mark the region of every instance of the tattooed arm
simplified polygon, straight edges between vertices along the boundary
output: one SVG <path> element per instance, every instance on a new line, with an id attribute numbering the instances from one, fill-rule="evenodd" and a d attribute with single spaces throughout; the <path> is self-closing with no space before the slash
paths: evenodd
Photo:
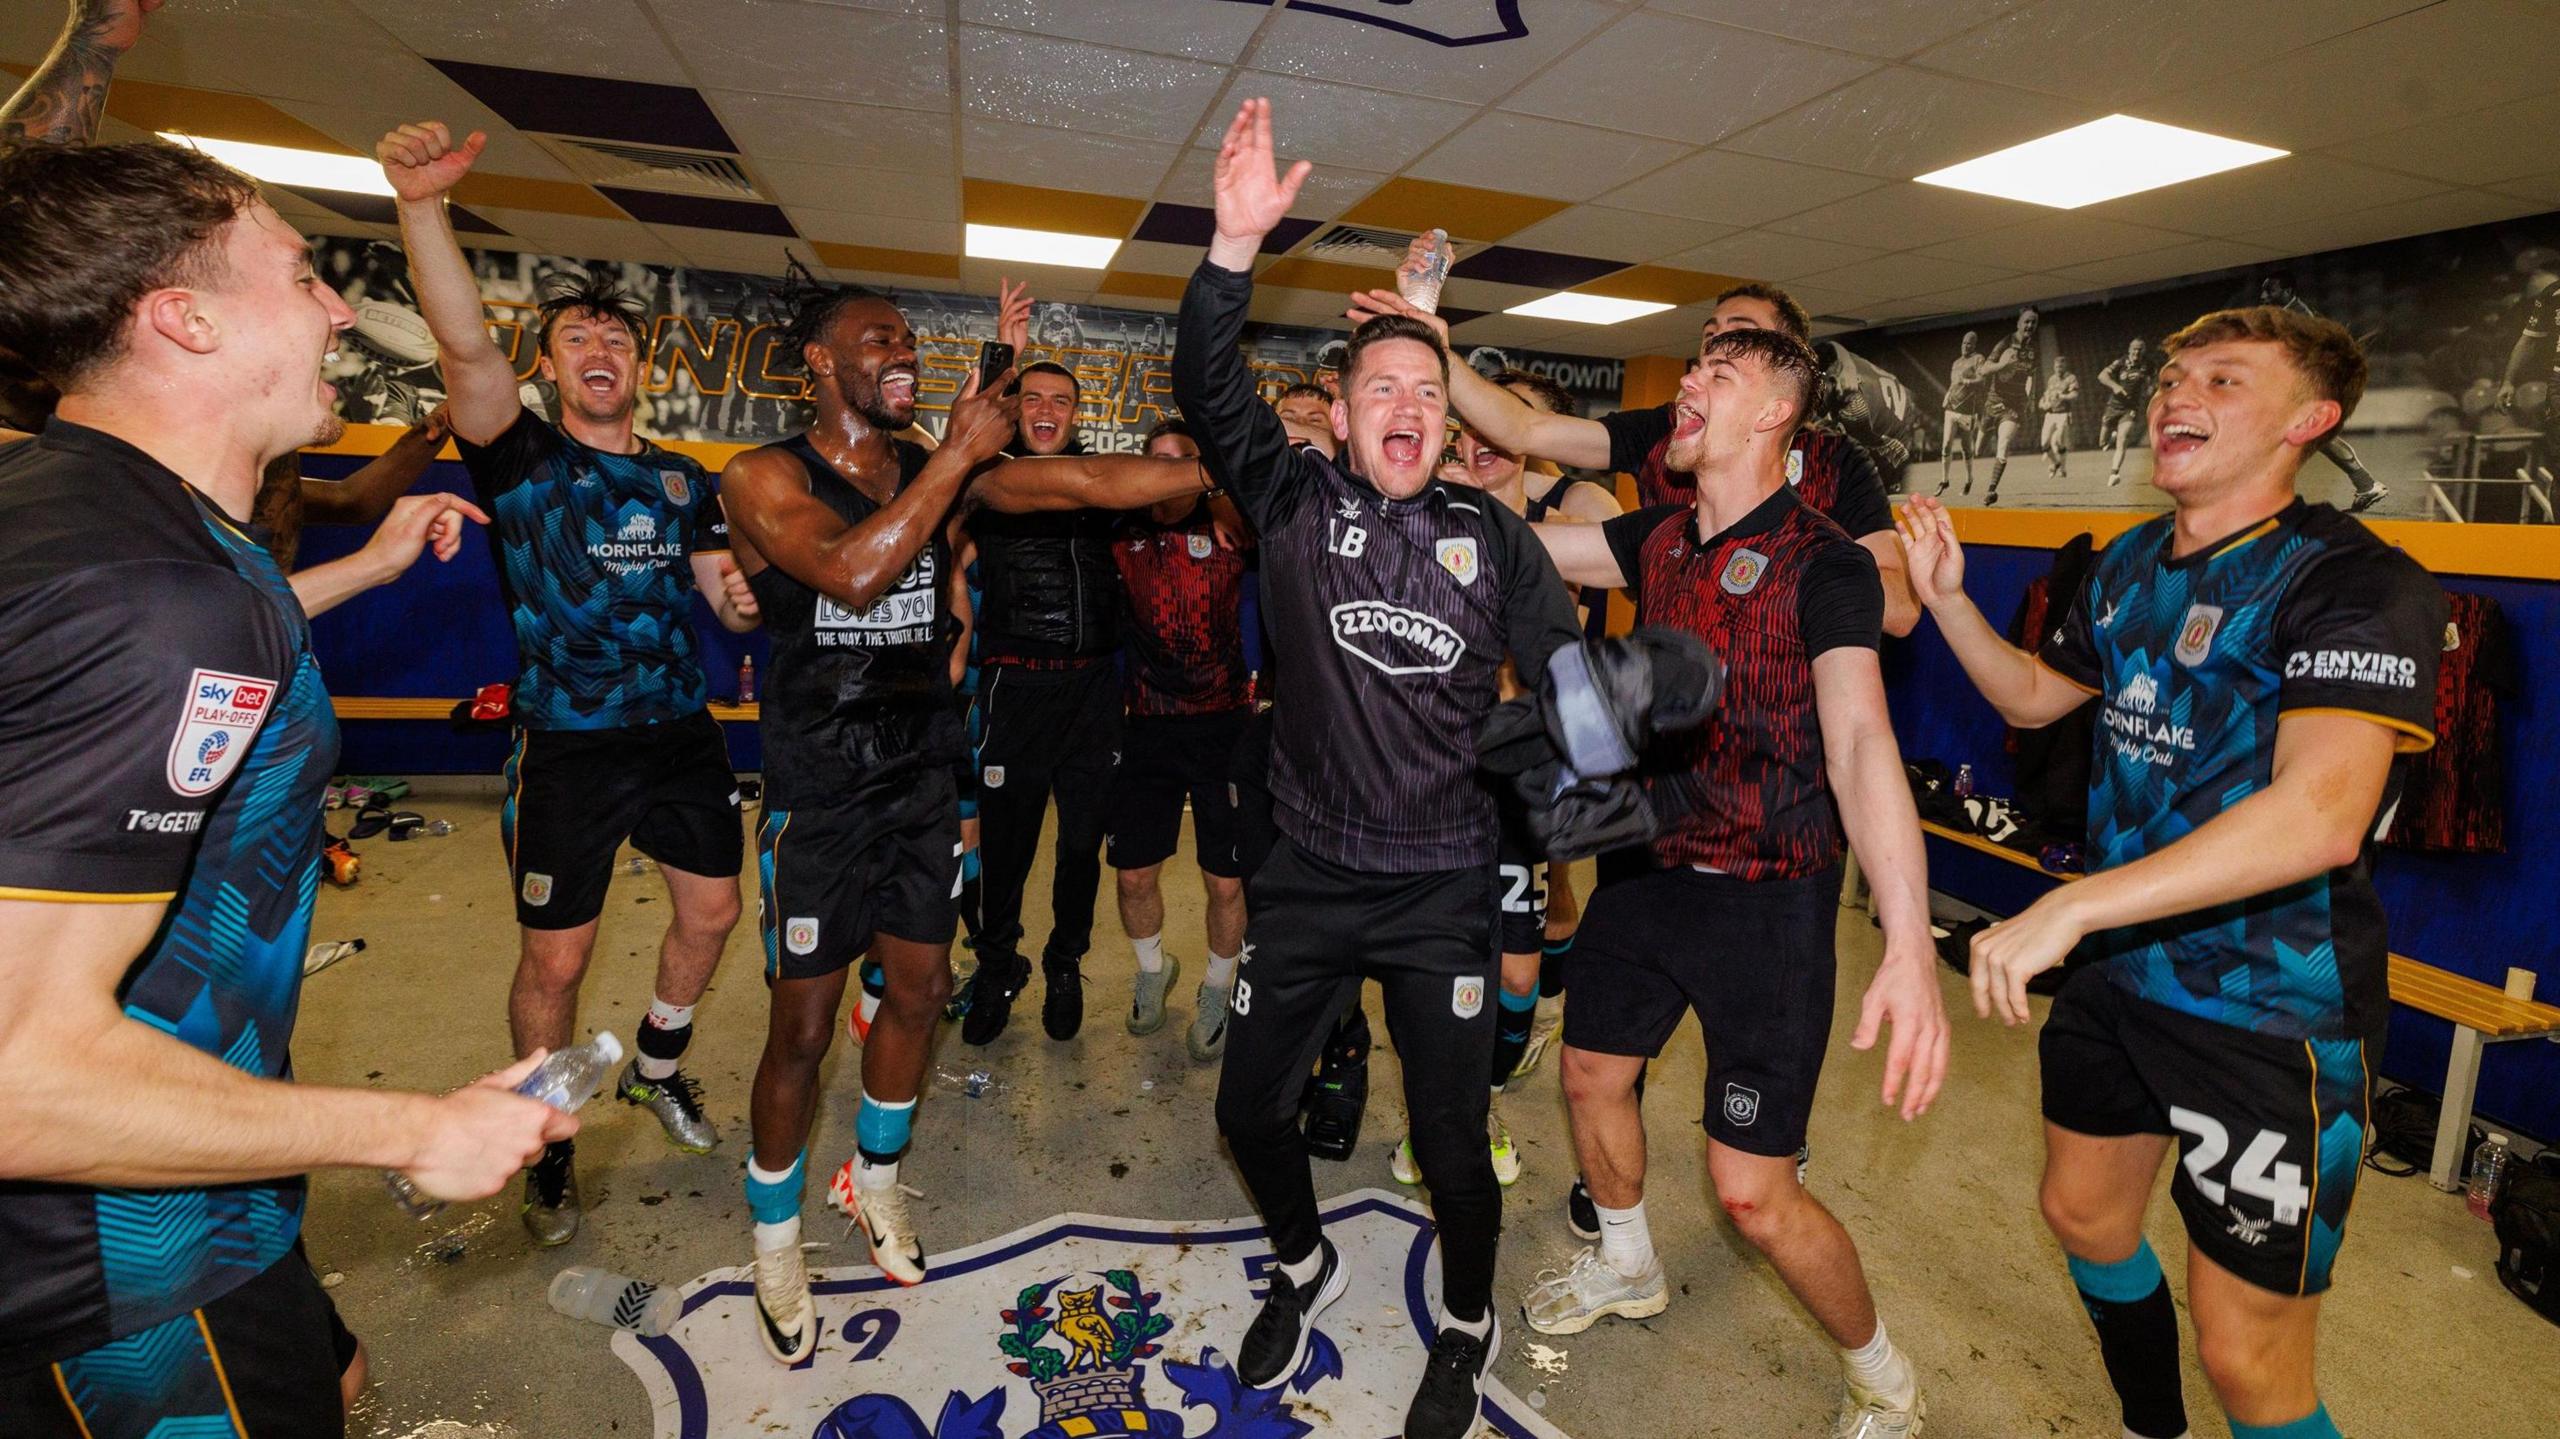
<path id="1" fill-rule="evenodd" d="M 163 0 L 72 0 L 64 32 L 51 53 L 13 97 L 0 107 L 0 143 L 26 141 L 81 145 L 94 141 L 116 63 L 140 38 L 146 14 L 158 8 Z"/>

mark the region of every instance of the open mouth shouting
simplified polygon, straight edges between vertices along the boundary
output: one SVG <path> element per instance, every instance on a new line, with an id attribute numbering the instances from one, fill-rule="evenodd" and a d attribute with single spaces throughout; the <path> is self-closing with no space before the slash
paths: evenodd
<path id="1" fill-rule="evenodd" d="M 599 400 L 609 399 L 620 386 L 622 377 L 613 365 L 602 363 L 591 363 L 579 372 L 579 382 L 591 396 Z"/>
<path id="2" fill-rule="evenodd" d="M 1704 418 L 1702 414 L 1684 401 L 1674 405 L 1673 416 L 1674 422 L 1672 436 L 1676 439 L 1692 439 L 1703 430 Z"/>
<path id="3" fill-rule="evenodd" d="M 2155 454 L 2162 459 L 2180 459 L 2193 454 L 2209 443 L 2211 436 L 2204 428 L 2194 422 L 2182 420 L 2165 422 L 2160 425 L 2154 441 Z"/>
<path id="4" fill-rule="evenodd" d="M 881 372 L 879 380 L 880 395 L 884 405 L 893 410 L 912 409 L 916 398 L 916 372 L 912 367 L 896 366 Z"/>
<path id="5" fill-rule="evenodd" d="M 1422 431 L 1410 428 L 1399 428 L 1388 431 L 1381 439 L 1381 454 L 1389 465 L 1399 470 L 1409 470 L 1419 467 L 1425 459 L 1425 446 Z"/>

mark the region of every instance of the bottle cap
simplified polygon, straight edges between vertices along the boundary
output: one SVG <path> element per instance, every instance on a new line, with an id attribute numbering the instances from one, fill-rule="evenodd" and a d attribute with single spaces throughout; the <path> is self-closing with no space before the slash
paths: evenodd
<path id="1" fill-rule="evenodd" d="M 624 1048 L 620 1040 L 610 1031 L 599 1031 L 593 1041 L 596 1049 L 607 1064 L 619 1062 L 624 1056 Z"/>
<path id="2" fill-rule="evenodd" d="M 2503 1147 L 2510 1143 L 2509 1137 L 2502 1133 L 2493 1132 L 2488 1134 L 2487 1141 L 2491 1144 Z"/>

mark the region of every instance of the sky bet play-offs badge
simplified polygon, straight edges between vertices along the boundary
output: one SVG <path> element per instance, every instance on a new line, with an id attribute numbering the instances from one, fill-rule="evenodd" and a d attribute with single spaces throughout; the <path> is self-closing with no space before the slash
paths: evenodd
<path id="1" fill-rule="evenodd" d="M 1273 1259 L 1258 1220 L 1180 1223 L 1063 1214 L 957 1252 L 934 1255 L 925 1284 L 903 1290 L 868 1266 L 812 1271 L 821 1338 L 815 1354 L 794 1370 L 776 1365 L 758 1341 L 749 1270 L 720 1270 L 684 1286 L 684 1315 L 663 1338 L 614 1334 L 614 1352 L 636 1371 L 652 1399 L 655 1439 L 699 1439 L 748 1434 L 833 1439 L 1349 1439 L 1396 1435 L 1428 1351 L 1421 1325 L 1436 1308 L 1440 1280 L 1429 1218 L 1419 1206 L 1376 1190 L 1360 1190 L 1326 1205 L 1327 1236 L 1341 1249 L 1350 1287 L 1319 1321 L 1306 1363 L 1287 1385 L 1265 1392 L 1245 1388 L 1233 1373 L 1233 1354 L 1260 1305 Z M 1566 1439 L 1497 1383 L 1485 1393 L 1489 1430 L 1516 1439 Z"/>

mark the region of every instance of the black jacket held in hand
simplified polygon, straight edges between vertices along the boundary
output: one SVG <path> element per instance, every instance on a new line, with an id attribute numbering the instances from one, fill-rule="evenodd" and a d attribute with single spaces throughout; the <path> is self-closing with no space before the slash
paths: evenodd
<path id="1" fill-rule="evenodd" d="M 1654 735 L 1695 728 L 1712 713 L 1722 694 L 1726 668 L 1704 641 L 1682 631 L 1646 628 L 1622 638 L 1589 640 L 1554 655 L 1543 684 L 1499 706 L 1482 731 L 1478 758 L 1487 772 L 1510 777 L 1527 807 L 1528 824 L 1546 859 L 1571 860 L 1651 839 L 1660 823 L 1632 769 Z"/>

